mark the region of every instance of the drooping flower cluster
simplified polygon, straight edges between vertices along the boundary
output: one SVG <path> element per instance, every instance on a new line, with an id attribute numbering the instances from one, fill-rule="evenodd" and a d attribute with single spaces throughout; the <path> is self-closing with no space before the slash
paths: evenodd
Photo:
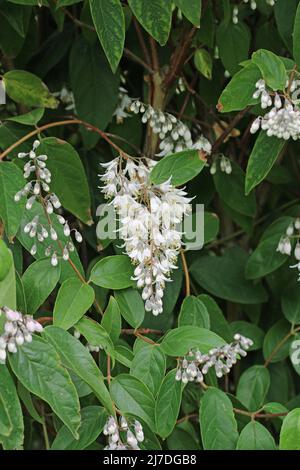
<path id="1" fill-rule="evenodd" d="M 7 355 L 7 352 L 13 353 L 17 353 L 18 346 L 22 346 L 25 342 L 32 342 L 32 333 L 40 333 L 43 329 L 42 325 L 33 319 L 33 317 L 29 315 L 24 315 L 7 307 L 0 308 L 0 317 L 3 313 L 6 318 L 4 325 L 4 333 L 0 337 L 0 363 L 5 363 Z"/>
<path id="2" fill-rule="evenodd" d="M 54 96 L 58 97 L 62 104 L 63 104 L 66 111 L 75 111 L 75 101 L 73 92 L 67 89 L 68 88 L 64 85 L 60 91 L 53 93 Z"/>
<path id="3" fill-rule="evenodd" d="M 29 160 L 24 164 L 24 179 L 28 180 L 22 190 L 16 193 L 14 198 L 16 202 L 20 201 L 23 196 L 27 199 L 26 208 L 29 212 L 36 201 L 40 201 L 43 206 L 49 222 L 47 227 L 41 221 L 39 215 L 35 215 L 24 227 L 24 233 L 28 234 L 33 241 L 30 252 L 33 256 L 37 253 L 38 243 L 42 243 L 49 238 L 54 242 L 58 242 L 58 234 L 51 222 L 50 215 L 54 214 L 54 211 L 61 208 L 61 204 L 57 195 L 50 190 L 51 177 L 51 173 L 46 164 L 48 158 L 47 155 L 37 155 L 36 151 L 40 144 L 39 140 L 34 141 L 32 150 L 28 153 L 19 153 L 17 158 Z M 73 230 L 76 241 L 80 243 L 82 239 L 80 232 L 75 229 L 71 229 L 67 221 L 59 212 L 56 216 L 58 222 L 63 226 L 63 230 L 65 237 L 69 237 Z M 51 256 L 51 262 L 52 266 L 57 266 L 59 257 L 57 249 L 50 243 L 45 250 L 45 256 Z M 62 260 L 68 261 L 70 254 L 75 249 L 72 241 L 67 241 L 62 248 Z"/>
<path id="4" fill-rule="evenodd" d="M 281 237 L 278 244 L 277 251 L 285 255 L 291 256 L 293 252 L 295 259 L 297 262 L 296 264 L 291 266 L 291 268 L 297 268 L 299 272 L 299 282 L 300 280 L 300 218 L 296 218 L 295 221 L 290 224 L 287 229 L 285 234 Z M 295 246 L 293 251 L 293 239 L 297 239 Z"/>
<path id="5" fill-rule="evenodd" d="M 114 115 L 118 124 L 121 124 L 125 118 L 129 117 L 130 115 L 128 112 L 132 103 L 133 99 L 129 97 L 127 90 L 123 87 L 119 87 L 118 102 L 118 104 L 116 109 L 114 113 Z"/>
<path id="6" fill-rule="evenodd" d="M 210 172 L 213 176 L 218 170 L 218 163 L 221 171 L 221 172 L 225 173 L 229 176 L 232 172 L 232 167 L 231 163 L 229 159 L 223 155 L 221 155 L 221 157 L 222 158 L 213 160 L 213 161 L 210 167 Z"/>
<path id="7" fill-rule="evenodd" d="M 248 3 L 250 3 L 250 7 L 252 10 L 256 10 L 257 8 L 257 1 L 253 0 L 243 0 L 243 2 L 247 4 Z M 274 6 L 276 2 L 276 0 L 265 0 L 266 4 L 270 6 Z"/>
<path id="8" fill-rule="evenodd" d="M 111 202 L 119 219 L 119 234 L 124 243 L 125 252 L 136 266 L 133 279 L 137 282 L 138 288 L 143 288 L 142 295 L 145 302 L 145 309 L 157 315 L 163 312 L 162 300 L 164 293 L 165 283 L 170 280 L 170 272 L 176 268 L 176 262 L 182 243 L 182 234 L 177 227 L 191 210 L 190 199 L 186 197 L 186 192 L 176 188 L 168 181 L 159 185 L 153 185 L 150 181 L 150 172 L 156 163 L 149 159 L 141 159 L 136 162 L 130 159 L 126 160 L 125 169 L 122 165 L 122 158 L 118 157 L 110 162 L 102 165 L 106 170 L 101 179 L 104 183 L 102 190 L 107 198 L 113 198 Z"/>
<path id="9" fill-rule="evenodd" d="M 164 156 L 175 152 L 179 152 L 186 149 L 194 149 L 201 150 L 209 155 L 211 153 L 212 147 L 209 141 L 202 135 L 193 140 L 191 132 L 187 126 L 187 125 L 170 113 L 165 113 L 159 110 L 155 110 L 151 105 L 147 105 L 136 99 L 130 106 L 130 110 L 136 114 L 142 113 L 142 123 L 149 123 L 154 133 L 159 135 L 161 141 L 159 145 L 161 151 L 156 156 Z"/>
<path id="10" fill-rule="evenodd" d="M 199 350 L 191 351 L 179 361 L 178 367 L 176 375 L 176 380 L 181 381 L 185 384 L 194 381 L 200 383 L 204 381 L 204 375 L 206 375 L 211 368 L 214 368 L 217 377 L 220 378 L 224 375 L 229 373 L 233 366 L 241 356 L 244 357 L 247 355 L 247 350 L 253 345 L 253 341 L 237 333 L 234 337 L 234 342 L 225 345 L 211 350 L 208 354 L 202 354 Z"/>
<path id="11" fill-rule="evenodd" d="M 119 419 L 119 423 L 113 416 L 110 416 L 107 421 L 104 427 L 103 431 L 104 435 L 108 436 L 108 444 L 105 448 L 105 450 L 140 450 L 139 443 L 142 443 L 144 441 L 144 437 L 143 428 L 140 422 L 136 420 L 131 424 L 122 415 Z M 123 434 L 126 440 L 127 441 L 123 442 L 122 436 Z"/>
<path id="12" fill-rule="evenodd" d="M 297 87 L 297 81 L 293 80 L 291 83 L 287 81 L 283 96 L 277 93 L 270 92 L 267 90 L 265 81 L 261 78 L 256 84 L 256 90 L 253 95 L 253 98 L 261 98 L 261 109 L 266 109 L 272 106 L 271 110 L 267 112 L 264 116 L 260 116 L 254 120 L 250 130 L 252 134 L 256 133 L 260 128 L 265 131 L 269 137 L 274 136 L 281 139 L 287 140 L 291 138 L 297 141 L 300 137 L 300 110 L 287 96 L 295 91 Z"/>

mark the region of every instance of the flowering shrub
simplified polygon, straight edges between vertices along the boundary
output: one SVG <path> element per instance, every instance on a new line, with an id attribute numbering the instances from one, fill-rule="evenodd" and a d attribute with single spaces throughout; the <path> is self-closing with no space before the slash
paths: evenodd
<path id="1" fill-rule="evenodd" d="M 0 0 L 1 91 L 0 128 L 0 449 L 181 450 L 300 450 L 300 206 L 299 202 L 300 72 L 300 1 L 296 0 L 46 0 Z"/>

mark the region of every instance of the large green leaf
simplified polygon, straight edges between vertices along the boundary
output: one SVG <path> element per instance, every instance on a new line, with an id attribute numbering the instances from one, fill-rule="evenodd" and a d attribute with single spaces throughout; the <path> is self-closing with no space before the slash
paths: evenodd
<path id="1" fill-rule="evenodd" d="M 218 389 L 212 387 L 207 390 L 201 400 L 200 405 L 200 410 L 199 414 L 201 435 L 203 447 L 206 450 L 234 450 L 238 439 L 237 423 L 234 416 L 232 403 L 225 393 Z"/>
<path id="2" fill-rule="evenodd" d="M 154 418 L 155 402 L 153 396 L 147 387 L 142 381 L 135 377 L 127 374 L 122 374 L 113 379 L 112 379 L 110 387 L 111 395 L 116 404 L 116 405 L 121 412 L 131 414 L 145 421 L 150 427 L 152 431 L 155 431 L 155 416 Z"/>
<path id="3" fill-rule="evenodd" d="M 155 38 L 162 46 L 167 42 L 171 27 L 172 5 L 171 0 L 153 0 L 150 2 L 147 0 L 127 0 L 132 11 L 138 20 L 149 34 Z"/>
<path id="4" fill-rule="evenodd" d="M 89 309 L 93 303 L 95 298 L 95 293 L 92 287 L 87 284 L 82 283 L 80 279 L 76 278 L 69 278 L 60 286 L 54 307 L 53 317 L 54 325 L 67 330 L 80 320 Z"/>
<path id="5" fill-rule="evenodd" d="M 264 403 L 265 398 L 267 393 L 270 386 L 270 378 L 269 371 L 265 367 L 261 366 L 252 366 L 243 373 L 239 381 L 236 395 L 238 399 L 249 411 L 255 411 L 259 410 Z"/>
<path id="6" fill-rule="evenodd" d="M 279 446 L 280 450 L 300 450 L 300 408 L 296 408 L 289 413 L 284 419 L 280 434 L 280 441 Z"/>
<path id="7" fill-rule="evenodd" d="M 5 251 L 5 255 L 7 258 L 7 262 L 6 260 L 7 265 L 5 269 L 6 273 L 2 280 L 0 280 L 0 306 L 6 306 L 15 309 L 16 307 L 16 278 L 14 265 L 12 253 L 9 250 Z M 2 249 L 3 251 L 3 244 Z"/>
<path id="8" fill-rule="evenodd" d="M 188 296 L 183 301 L 178 319 L 178 325 L 180 326 L 191 325 L 205 328 L 210 329 L 210 320 L 209 315 L 207 309 L 205 305 L 201 300 L 194 296 Z"/>
<path id="9" fill-rule="evenodd" d="M 261 131 L 256 141 L 248 162 L 245 185 L 245 193 L 249 194 L 252 189 L 265 179 L 284 147 L 285 143 L 284 139 L 278 139 L 276 136 L 268 137 L 265 131 Z"/>
<path id="10" fill-rule="evenodd" d="M 10 450 L 21 449 L 24 438 L 24 426 L 21 405 L 17 393 L 14 382 L 6 366 L 0 364 L 0 417 L 1 421 L 0 428 L 0 442 L 5 450 Z M 7 421 L 4 421 L 6 415 L 6 417 Z M 4 411 L 5 415 L 3 415 Z"/>
<path id="11" fill-rule="evenodd" d="M 195 281 L 210 293 L 224 299 L 234 302 L 245 304 L 255 304 L 267 301 L 267 294 L 261 284 L 255 284 L 250 281 L 245 279 L 245 267 L 247 260 L 247 254 L 240 247 L 234 247 L 226 250 L 223 256 L 219 256 L 205 255 L 194 262 L 190 267 L 190 271 Z"/>
<path id="12" fill-rule="evenodd" d="M 93 346 L 97 346 L 102 348 L 110 355 L 114 356 L 114 347 L 109 335 L 103 326 L 93 320 L 89 318 L 84 316 L 75 326 L 78 331 L 85 337 L 89 344 Z"/>
<path id="13" fill-rule="evenodd" d="M 232 342 L 232 333 L 229 325 L 216 301 L 211 297 L 205 294 L 202 294 L 197 297 L 206 307 L 209 314 L 210 322 L 210 329 L 226 340 L 228 342 Z"/>
<path id="14" fill-rule="evenodd" d="M 197 176 L 203 169 L 205 167 L 206 161 L 198 150 L 184 150 L 184 151 L 166 156 L 157 163 L 151 172 L 150 178 L 153 184 L 160 184 L 165 182 L 170 178 L 173 185 L 178 186 L 183 184 Z"/>
<path id="15" fill-rule="evenodd" d="M 114 413 L 113 403 L 112 402 L 108 391 L 104 383 L 104 379 L 100 370 L 90 354 L 80 341 L 75 338 L 69 333 L 62 329 L 54 326 L 50 326 L 45 329 L 43 335 L 54 347 L 59 355 L 64 366 L 68 369 L 72 371 L 85 382 L 86 382 L 93 391 L 98 399 L 105 407 L 110 414 Z"/>
<path id="16" fill-rule="evenodd" d="M 78 437 L 78 429 L 80 426 L 80 408 L 78 396 L 76 390 L 66 369 L 62 366 L 59 356 L 54 348 L 44 340 L 34 335 L 33 342 L 25 344 L 19 348 L 17 353 L 9 356 L 10 365 L 14 373 L 23 385 L 32 393 L 38 396 L 48 403 L 52 409 L 68 428 L 76 440 Z"/>
<path id="17" fill-rule="evenodd" d="M 102 259 L 95 264 L 92 269 L 90 277 L 90 281 L 99 286 L 109 289 L 124 289 L 135 285 L 135 283 L 131 278 L 133 275 L 134 270 L 133 266 L 129 257 L 125 255 L 116 255 L 112 256 L 108 256 Z"/>
<path id="18" fill-rule="evenodd" d="M 255 64 L 259 68 L 266 83 L 270 87 L 274 90 L 284 90 L 286 85 L 287 76 L 285 67 L 283 62 L 277 55 L 270 51 L 263 49 L 261 49 L 253 53 L 252 60 Z"/>
<path id="19" fill-rule="evenodd" d="M 8 275 L 12 262 L 11 252 L 9 250 L 5 242 L 1 239 L 0 240 L 0 281 L 1 281 Z"/>
<path id="20" fill-rule="evenodd" d="M 51 446 L 51 450 L 82 450 L 86 448 L 95 441 L 102 432 L 106 421 L 107 421 L 108 415 L 104 408 L 97 406 L 88 406 L 81 409 L 81 426 L 78 432 L 79 436 L 78 440 L 75 439 L 66 426 L 62 426 L 59 430 Z"/>
<path id="21" fill-rule="evenodd" d="M 4 78 L 5 88 L 7 93 L 13 100 L 26 106 L 35 107 L 44 107 L 53 109 L 57 107 L 58 103 L 55 97 L 51 95 L 47 87 L 39 77 L 29 72 L 21 70 L 12 70 L 5 73 Z"/>
<path id="22" fill-rule="evenodd" d="M 175 379 L 176 373 L 175 369 L 168 372 L 163 381 L 159 390 L 156 402 L 155 411 L 156 428 L 159 435 L 164 439 L 169 436 L 175 427 L 179 412 L 181 403 L 182 391 L 182 386 L 181 382 Z"/>
<path id="23" fill-rule="evenodd" d="M 177 6 L 191 23 L 198 27 L 200 27 L 200 21 L 202 4 L 202 0 L 175 0 L 174 2 Z"/>
<path id="24" fill-rule="evenodd" d="M 123 11 L 121 4 L 119 0 L 90 0 L 91 13 L 96 30 L 102 46 L 114 73 L 115 72 L 122 56 L 125 37 L 125 23 Z"/>
<path id="25" fill-rule="evenodd" d="M 42 140 L 37 152 L 39 154 L 45 154 L 48 156 L 47 165 L 52 174 L 52 180 L 50 186 L 52 191 L 57 194 L 63 206 L 86 224 L 90 225 L 93 223 L 91 219 L 90 206 L 91 205 L 89 188 L 83 165 L 77 152 L 68 142 L 53 137 L 49 137 Z"/>
<path id="26" fill-rule="evenodd" d="M 261 73 L 258 67 L 252 63 L 248 65 L 235 74 L 223 91 L 219 99 L 218 106 L 218 110 L 223 113 L 242 110 L 246 108 L 247 106 L 256 104 L 259 100 L 253 98 L 254 88 L 255 83 L 261 78 Z"/>
<path id="27" fill-rule="evenodd" d="M 281 299 L 281 305 L 283 313 L 287 320 L 293 324 L 300 324 L 300 298 L 299 285 L 296 280 L 288 285 L 287 285 L 283 292 Z"/>
<path id="28" fill-rule="evenodd" d="M 24 273 L 22 278 L 27 308 L 27 312 L 33 315 L 45 301 L 54 289 L 60 278 L 60 266 L 54 267 L 49 267 L 49 259 L 40 259 L 31 264 Z"/>
<path id="29" fill-rule="evenodd" d="M 281 361 L 286 358 L 289 354 L 289 349 L 292 338 L 290 338 L 285 341 L 283 341 L 286 336 L 290 333 L 291 329 L 291 325 L 283 318 L 276 322 L 268 331 L 265 337 L 263 345 L 263 353 L 266 360 L 270 358 L 270 362 L 273 363 Z"/>
<path id="30" fill-rule="evenodd" d="M 194 326 L 181 326 L 181 327 L 173 329 L 165 335 L 161 343 L 161 347 L 164 353 L 170 356 L 174 356 L 174 357 L 186 355 L 191 349 L 198 348 L 202 353 L 206 353 L 213 348 L 222 346 L 225 342 L 221 337 L 207 329 Z"/>
<path id="31" fill-rule="evenodd" d="M 238 71 L 240 67 L 239 64 L 248 58 L 248 53 L 250 45 L 250 39 L 251 39 L 248 27 L 243 23 L 241 21 L 236 25 L 231 22 L 223 21 L 219 26 L 217 30 L 216 39 L 217 45 L 219 49 L 220 57 L 224 66 L 232 75 Z"/>
<path id="32" fill-rule="evenodd" d="M 122 323 L 119 305 L 118 304 L 114 297 L 111 296 L 107 307 L 102 318 L 101 324 L 105 329 L 109 335 L 113 342 L 115 342 L 118 340 L 121 333 L 121 329 Z"/>
<path id="33" fill-rule="evenodd" d="M 300 5 L 298 5 L 298 6 L 295 19 L 293 37 L 293 51 L 295 60 L 299 68 L 300 64 Z"/>
<path id="34" fill-rule="evenodd" d="M 12 239 L 17 233 L 24 210 L 25 206 L 25 201 L 24 199 L 17 203 L 14 199 L 15 194 L 21 190 L 26 185 L 21 171 L 14 163 L 8 162 L 0 162 L 0 217 L 4 224 L 6 234 L 9 239 Z"/>
<path id="35" fill-rule="evenodd" d="M 276 450 L 275 442 L 273 437 L 267 429 L 262 425 L 256 421 L 251 421 L 242 430 L 237 443 L 237 450 Z"/>
<path id="36" fill-rule="evenodd" d="M 126 289 L 115 292 L 115 297 L 119 305 L 121 314 L 124 318 L 132 327 L 137 328 L 140 326 L 144 319 L 145 313 L 144 305 L 143 301 L 139 292 L 133 289 Z"/>
<path id="37" fill-rule="evenodd" d="M 155 397 L 160 386 L 165 374 L 166 364 L 166 360 L 164 355 L 160 348 L 156 346 L 145 343 L 135 354 L 131 364 L 130 370 L 130 374 L 140 379 L 143 383 L 147 385 L 149 389 Z"/>

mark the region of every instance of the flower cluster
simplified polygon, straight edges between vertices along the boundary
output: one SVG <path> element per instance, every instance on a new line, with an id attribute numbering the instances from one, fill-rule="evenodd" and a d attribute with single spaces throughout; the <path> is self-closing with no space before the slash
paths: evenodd
<path id="1" fill-rule="evenodd" d="M 17 158 L 29 160 L 24 164 L 24 179 L 28 180 L 23 189 L 15 194 L 15 202 L 19 202 L 23 196 L 26 198 L 26 208 L 29 212 L 37 200 L 41 202 L 48 220 L 48 227 L 41 223 L 40 216 L 36 214 L 24 227 L 24 233 L 28 234 L 33 241 L 30 252 L 32 256 L 36 255 L 38 247 L 38 243 L 42 243 L 49 238 L 54 242 L 58 242 L 58 234 L 51 222 L 50 215 L 54 214 L 54 211 L 61 208 L 61 204 L 57 195 L 50 190 L 51 177 L 51 173 L 46 164 L 48 158 L 47 155 L 37 155 L 36 151 L 40 144 L 39 140 L 34 141 L 32 150 L 28 153 L 19 153 Z M 76 241 L 80 243 L 82 240 L 82 235 L 75 229 L 71 230 L 70 226 L 63 216 L 59 213 L 54 215 L 56 215 L 58 223 L 62 225 L 65 237 L 69 237 L 72 231 L 74 231 Z M 58 253 L 51 242 L 45 250 L 45 256 L 51 256 L 51 262 L 52 266 L 58 266 Z M 62 257 L 66 262 L 69 258 L 70 254 L 75 249 L 72 241 L 67 241 L 62 248 Z"/>
<path id="2" fill-rule="evenodd" d="M 254 0 L 243 0 L 243 2 L 247 4 L 248 3 L 250 3 L 250 7 L 252 10 L 256 10 L 257 8 L 257 2 Z M 266 4 L 270 6 L 274 6 L 276 2 L 276 0 L 265 0 Z"/>
<path id="3" fill-rule="evenodd" d="M 216 173 L 218 169 L 218 162 L 221 172 L 225 173 L 229 176 L 232 172 L 232 167 L 231 163 L 229 159 L 223 155 L 221 155 L 221 158 L 213 161 L 210 167 L 210 172 L 212 175 L 216 174 Z"/>
<path id="4" fill-rule="evenodd" d="M 195 381 L 199 383 L 203 383 L 204 377 L 212 367 L 214 367 L 217 378 L 221 378 L 224 375 L 229 373 L 232 366 L 236 363 L 240 356 L 245 357 L 247 354 L 247 350 L 253 345 L 253 341 L 237 333 L 234 337 L 234 342 L 225 345 L 211 350 L 208 354 L 203 354 L 198 350 L 189 352 L 187 356 L 180 360 L 176 375 L 176 380 L 180 381 L 184 384 Z"/>
<path id="5" fill-rule="evenodd" d="M 289 94 L 296 90 L 297 86 L 297 81 L 293 80 L 291 83 L 287 81 L 283 97 L 277 93 L 270 93 L 266 88 L 265 80 L 261 79 L 256 83 L 256 90 L 253 95 L 254 99 L 261 98 L 261 109 L 266 109 L 272 106 L 271 110 L 267 112 L 264 116 L 260 116 L 254 120 L 250 130 L 252 134 L 256 133 L 260 128 L 265 131 L 269 137 L 274 136 L 287 140 L 291 138 L 297 141 L 300 137 L 300 109 L 294 105 L 292 101 L 287 98 Z"/>
<path id="6" fill-rule="evenodd" d="M 120 124 L 122 123 L 124 119 L 130 116 L 127 111 L 129 111 L 133 100 L 128 96 L 128 94 L 127 90 L 123 87 L 119 87 L 118 102 L 117 108 L 116 109 L 114 113 L 114 115 L 116 118 L 117 123 Z"/>
<path id="7" fill-rule="evenodd" d="M 92 352 L 96 352 L 96 353 L 100 352 L 100 349 L 103 349 L 102 346 L 96 346 L 89 343 L 86 343 L 86 346 L 85 346 L 88 351 L 92 353 Z M 81 337 L 81 333 L 77 330 L 75 329 L 73 333 L 73 335 L 76 339 L 80 339 Z"/>
<path id="8" fill-rule="evenodd" d="M 0 337 L 0 363 L 5 363 L 7 355 L 7 351 L 11 353 L 17 353 L 17 347 L 22 345 L 26 342 L 32 342 L 32 334 L 36 332 L 40 333 L 43 329 L 42 325 L 33 319 L 33 317 L 29 315 L 24 315 L 7 307 L 3 307 L 0 311 L 0 315 L 4 314 L 6 318 L 4 325 L 4 333 Z"/>
<path id="9" fill-rule="evenodd" d="M 139 443 L 143 443 L 144 439 L 143 427 L 139 421 L 135 420 L 133 424 L 129 424 L 127 420 L 122 416 L 119 419 L 119 424 L 117 419 L 110 415 L 104 427 L 103 433 L 107 436 L 109 441 L 107 447 L 106 445 L 105 450 L 140 450 Z M 122 440 L 121 433 L 123 433 L 126 437 L 126 444 Z"/>
<path id="10" fill-rule="evenodd" d="M 183 122 L 170 113 L 165 113 L 159 110 L 155 110 L 151 105 L 147 105 L 138 100 L 134 100 L 129 109 L 136 114 L 142 113 L 142 123 L 149 123 L 154 133 L 159 135 L 161 141 L 159 145 L 160 151 L 156 156 L 164 156 L 175 152 L 179 152 L 186 149 L 195 149 L 204 151 L 207 155 L 211 153 L 212 147 L 209 141 L 202 135 L 194 141 L 190 130 Z"/>
<path id="11" fill-rule="evenodd" d="M 300 280 L 300 232 L 299 234 L 300 228 L 300 218 L 296 218 L 294 222 L 289 225 L 284 235 L 282 235 L 278 244 L 277 251 L 285 255 L 291 256 L 293 248 L 293 239 L 296 238 L 297 240 L 293 253 L 295 258 L 297 262 L 296 265 L 291 266 L 291 268 L 297 268 L 299 272 L 299 282 Z"/>
<path id="12" fill-rule="evenodd" d="M 74 96 L 73 92 L 68 90 L 66 86 L 63 86 L 61 90 L 52 94 L 57 97 L 58 97 L 61 102 L 64 106 L 66 111 L 75 111 L 75 103 Z"/>
<path id="13" fill-rule="evenodd" d="M 122 167 L 122 158 L 118 157 L 110 162 L 102 165 L 106 170 L 101 179 L 104 183 L 102 190 L 107 198 L 113 198 L 111 202 L 119 218 L 119 234 L 124 243 L 125 252 L 136 266 L 133 279 L 137 282 L 138 288 L 143 288 L 142 297 L 145 302 L 145 309 L 157 315 L 163 312 L 162 301 L 164 293 L 165 283 L 170 280 L 170 272 L 176 268 L 176 262 L 182 243 L 182 233 L 178 230 L 178 226 L 182 221 L 183 217 L 191 211 L 190 200 L 186 196 L 186 192 L 176 188 L 168 181 L 159 185 L 153 185 L 150 181 L 150 172 L 156 162 L 149 159 L 141 159 L 136 162 L 131 159 L 126 161 L 125 168 Z"/>

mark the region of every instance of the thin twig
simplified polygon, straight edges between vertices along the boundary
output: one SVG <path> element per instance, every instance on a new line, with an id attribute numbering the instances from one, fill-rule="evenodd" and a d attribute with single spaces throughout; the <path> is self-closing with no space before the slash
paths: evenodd
<path id="1" fill-rule="evenodd" d="M 185 276 L 186 295 L 186 296 L 190 296 L 191 289 L 190 288 L 190 277 L 187 263 L 184 251 L 182 250 L 180 251 L 182 260 L 183 268 Z"/>

